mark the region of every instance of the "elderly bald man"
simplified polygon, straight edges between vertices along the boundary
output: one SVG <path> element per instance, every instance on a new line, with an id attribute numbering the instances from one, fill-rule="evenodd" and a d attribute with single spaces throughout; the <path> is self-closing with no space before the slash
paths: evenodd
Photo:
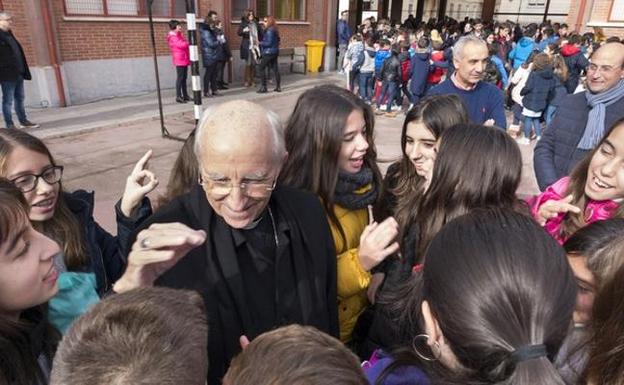
<path id="1" fill-rule="evenodd" d="M 624 118 L 624 43 L 613 42 L 605 44 L 595 51 L 587 68 L 586 91 L 566 96 L 558 107 L 553 119 L 545 131 L 534 151 L 534 169 L 539 187 L 542 191 L 561 178 L 569 175 L 573 168 L 587 153 L 591 151 L 617 120 Z"/>
<path id="2" fill-rule="evenodd" d="M 239 339 L 243 336 L 252 339 L 263 332 L 288 324 L 310 325 L 338 337 L 335 251 L 328 224 L 318 198 L 308 193 L 275 184 L 286 155 L 281 124 L 275 114 L 254 103 L 238 100 L 222 104 L 204 113 L 196 132 L 195 150 L 201 174 L 199 182 L 190 192 L 175 199 L 148 219 L 137 236 L 128 260 L 128 269 L 114 287 L 116 293 L 151 284 L 198 291 L 204 297 L 209 321 L 209 368 L 208 385 L 219 384 L 231 360 L 240 350 Z"/>

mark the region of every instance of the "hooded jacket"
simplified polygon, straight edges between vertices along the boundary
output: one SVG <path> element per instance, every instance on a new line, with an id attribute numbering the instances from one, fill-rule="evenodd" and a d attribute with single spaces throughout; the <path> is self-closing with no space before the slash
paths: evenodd
<path id="1" fill-rule="evenodd" d="M 572 44 L 566 44 L 561 49 L 561 53 L 568 68 L 568 78 L 565 84 L 568 93 L 573 93 L 578 85 L 581 72 L 589 65 L 589 62 L 578 47 Z"/>
<path id="2" fill-rule="evenodd" d="M 527 82 L 524 87 L 520 92 L 523 97 L 523 107 L 536 112 L 544 111 L 552 98 L 554 97 L 557 84 L 557 81 L 554 75 L 552 66 L 548 65 L 544 68 L 539 70 L 533 70 L 529 75 Z"/>
<path id="3" fill-rule="evenodd" d="M 427 79 L 431 70 L 430 59 L 431 54 L 426 52 L 422 52 L 420 53 L 416 53 L 411 59 L 411 79 L 410 90 L 413 95 L 418 96 L 424 96 L 427 88 Z"/>
<path id="4" fill-rule="evenodd" d="M 522 37 L 514 47 L 510 53 L 508 58 L 513 61 L 513 68 L 516 69 L 523 63 L 527 60 L 535 48 L 535 43 L 533 39 L 526 37 Z"/>
<path id="5" fill-rule="evenodd" d="M 186 66 L 190 65 L 189 50 L 189 43 L 184 37 L 182 33 L 174 30 L 168 32 L 167 38 L 167 42 L 172 55 L 173 62 L 174 66 Z"/>
<path id="6" fill-rule="evenodd" d="M 384 60 L 390 56 L 392 51 L 384 49 L 381 49 L 377 51 L 375 58 L 375 74 L 378 79 L 382 78 L 381 77 L 381 71 Z"/>
<path id="7" fill-rule="evenodd" d="M 387 82 L 397 82 L 397 83 L 401 81 L 401 65 L 396 52 L 392 52 L 390 56 L 384 61 L 382 66 L 380 76 L 382 81 Z"/>

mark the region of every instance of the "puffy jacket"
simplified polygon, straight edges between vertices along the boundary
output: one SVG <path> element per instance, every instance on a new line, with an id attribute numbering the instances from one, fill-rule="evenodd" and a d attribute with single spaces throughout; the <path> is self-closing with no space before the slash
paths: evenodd
<path id="1" fill-rule="evenodd" d="M 392 53 L 383 63 L 380 75 L 381 81 L 391 82 L 395 82 L 399 83 L 401 80 L 401 64 L 396 53 Z"/>
<path id="2" fill-rule="evenodd" d="M 567 177 L 563 177 L 540 194 L 527 200 L 530 207 L 531 213 L 536 219 L 539 208 L 548 201 L 553 200 L 562 200 L 566 195 L 570 179 Z M 616 202 L 611 200 L 599 201 L 589 199 L 584 209 L 585 217 L 587 224 L 597 221 L 611 218 L 620 205 Z M 556 240 L 562 245 L 566 240 L 560 233 L 562 224 L 567 214 L 563 212 L 554 217 L 547 220 L 544 229 Z"/>
<path id="3" fill-rule="evenodd" d="M 556 85 L 556 80 L 554 75 L 552 66 L 547 66 L 540 70 L 533 70 L 529 76 L 526 84 L 520 93 L 523 97 L 523 107 L 536 112 L 544 111 L 546 108 L 550 100 L 554 97 Z"/>
<path id="4" fill-rule="evenodd" d="M 228 61 L 232 55 L 230 50 L 229 45 L 222 30 L 217 29 L 216 32 L 217 39 L 220 44 L 217 48 L 217 61 Z"/>
<path id="5" fill-rule="evenodd" d="M 259 44 L 263 55 L 270 55 L 279 54 L 279 50 L 280 38 L 279 34 L 275 28 L 270 27 L 264 31 L 263 37 Z"/>
<path id="6" fill-rule="evenodd" d="M 568 93 L 573 93 L 577 87 L 579 82 L 581 72 L 584 71 L 589 64 L 589 62 L 578 47 L 571 44 L 567 44 L 561 48 L 561 53 L 568 68 L 568 78 L 565 84 Z"/>
<path id="7" fill-rule="evenodd" d="M 370 47 L 366 47 L 364 51 L 364 61 L 360 68 L 360 72 L 363 73 L 373 73 L 375 70 L 375 64 L 376 52 L 374 48 Z"/>
<path id="8" fill-rule="evenodd" d="M 411 75 L 410 92 L 415 96 L 424 96 L 427 88 L 427 79 L 431 70 L 430 59 L 431 54 L 425 52 L 417 53 L 411 58 Z"/>
<path id="9" fill-rule="evenodd" d="M 388 58 L 391 54 L 392 53 L 388 50 L 380 50 L 376 52 L 375 61 L 375 74 L 376 78 L 380 79 L 381 75 L 381 71 L 383 63 L 387 57 Z"/>
<path id="10" fill-rule="evenodd" d="M 349 210 L 337 204 L 334 207 L 334 212 L 344 232 L 345 242 L 341 237 L 338 228 L 329 220 L 337 255 L 337 279 L 338 311 L 341 341 L 346 342 L 350 341 L 358 318 L 368 305 L 368 301 L 366 293 L 372 275 L 363 269 L 359 261 L 358 250 L 360 237 L 369 220 L 367 209 Z"/>
<path id="11" fill-rule="evenodd" d="M 586 126 L 589 112 L 589 107 L 584 93 L 569 94 L 563 99 L 556 112 L 553 119 L 535 148 L 534 153 L 534 167 L 538 185 L 542 191 L 562 177 L 569 175 L 572 169 L 588 152 L 577 148 Z M 605 120 L 605 125 L 607 129 L 612 126 L 615 121 L 621 118 L 624 110 L 624 97 L 616 102 L 606 107 Z"/>
<path id="12" fill-rule="evenodd" d="M 535 43 L 533 39 L 526 37 L 522 37 L 509 54 L 509 59 L 513 61 L 513 68 L 516 69 L 523 63 L 524 63 L 535 49 Z"/>
<path id="13" fill-rule="evenodd" d="M 213 30 L 207 25 L 203 23 L 200 27 L 201 43 L 202 57 L 202 61 L 204 66 L 209 66 L 215 64 L 218 60 L 218 50 L 221 43 L 218 41 L 216 31 Z"/>
<path id="14" fill-rule="evenodd" d="M 167 38 L 167 42 L 172 55 L 173 65 L 176 66 L 186 66 L 190 65 L 189 50 L 189 45 L 188 41 L 184 38 L 183 33 L 180 31 L 173 30 L 168 33 Z"/>
<path id="15" fill-rule="evenodd" d="M 26 80 L 30 80 L 32 79 L 24 52 L 22 47 L 11 31 L 4 31 L 0 30 L 0 81 L 16 81 L 20 75 Z"/>
<path id="16" fill-rule="evenodd" d="M 345 60 L 350 62 L 351 66 L 351 70 L 356 70 L 364 62 L 360 63 L 358 59 L 363 59 L 363 56 L 361 56 L 364 50 L 364 46 L 362 42 L 356 41 L 350 44 L 345 55 Z"/>

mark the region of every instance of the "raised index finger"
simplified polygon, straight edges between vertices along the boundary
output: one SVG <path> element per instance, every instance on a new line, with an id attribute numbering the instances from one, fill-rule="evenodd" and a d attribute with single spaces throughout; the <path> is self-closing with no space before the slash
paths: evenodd
<path id="1" fill-rule="evenodd" d="M 133 173 L 136 173 L 142 171 L 145 167 L 145 166 L 151 157 L 152 153 L 152 149 L 149 149 L 134 166 Z"/>

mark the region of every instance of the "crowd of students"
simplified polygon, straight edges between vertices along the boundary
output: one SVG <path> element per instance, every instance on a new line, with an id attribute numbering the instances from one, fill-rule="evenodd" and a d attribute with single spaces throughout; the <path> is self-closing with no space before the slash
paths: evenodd
<path id="1" fill-rule="evenodd" d="M 0 384 L 205 384 L 242 384 L 621 384 L 624 377 L 622 309 L 624 305 L 624 114 L 616 120 L 571 172 L 534 197 L 518 198 L 523 163 L 519 145 L 504 130 L 472 120 L 462 96 L 414 94 L 414 79 L 438 81 L 453 65 L 431 64 L 431 39 L 445 56 L 444 44 L 461 30 L 487 40 L 493 38 L 481 21 L 454 24 L 446 19 L 438 35 L 433 28 L 400 52 L 382 49 L 374 53 L 369 40 L 381 37 L 381 48 L 392 31 L 385 23 L 373 30 L 369 19 L 362 28 L 363 52 L 347 47 L 345 61 L 364 55 L 365 71 L 359 74 L 360 93 L 328 84 L 307 90 L 300 97 L 283 130 L 277 116 L 250 102 L 236 101 L 206 110 L 198 128 L 188 137 L 173 168 L 165 195 L 154 204 L 146 197 L 159 183 L 149 168 L 150 150 L 135 164 L 116 209 L 118 236 L 109 235 L 93 218 L 93 194 L 80 190 L 70 193 L 62 189 L 63 170 L 42 141 L 23 131 L 0 129 Z M 375 114 L 370 105 L 369 70 L 378 63 L 384 76 L 378 98 L 388 94 L 387 110 L 396 94 L 406 59 L 412 68 L 435 67 L 424 75 L 414 70 L 402 91 L 412 98 L 401 129 L 401 157 L 381 175 L 375 143 Z M 495 39 L 503 39 L 503 65 L 528 70 L 522 108 L 535 113 L 549 107 L 530 91 L 551 82 L 536 78 L 549 64 L 549 53 L 531 54 L 533 66 L 523 66 L 524 43 L 511 44 L 510 26 L 502 25 Z M 526 111 L 527 124 L 535 127 L 537 117 Z M 544 42 L 556 36 L 546 27 Z"/>

